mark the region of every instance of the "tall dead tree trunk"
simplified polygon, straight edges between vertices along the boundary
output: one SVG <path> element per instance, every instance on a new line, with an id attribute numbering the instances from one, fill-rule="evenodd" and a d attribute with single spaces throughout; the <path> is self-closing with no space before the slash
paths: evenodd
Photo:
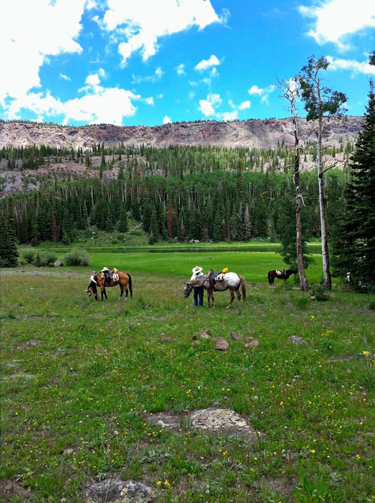
<path id="1" fill-rule="evenodd" d="M 324 173 L 322 155 L 323 118 L 320 115 L 318 122 L 319 122 L 318 129 L 317 153 L 318 175 L 319 197 L 320 220 L 321 232 L 322 261 L 323 269 L 324 284 L 327 290 L 331 290 L 332 285 L 331 281 L 330 264 L 328 244 L 327 218 L 326 213 L 326 202 L 324 186 Z"/>
<path id="2" fill-rule="evenodd" d="M 345 94 L 323 86 L 322 81 L 319 75 L 321 71 L 325 71 L 328 67 L 329 63 L 327 59 L 323 57 L 316 60 L 312 55 L 308 60 L 308 64 L 302 68 L 301 72 L 298 78 L 302 91 L 301 93 L 307 113 L 306 120 L 318 120 L 317 141 L 319 199 L 321 231 L 323 268 L 324 284 L 327 290 L 331 290 L 331 280 L 328 241 L 327 219 L 326 212 L 326 200 L 324 194 L 324 174 L 322 156 L 323 119 L 324 115 L 337 116 L 341 115 L 343 111 L 342 107 L 346 100 Z"/>
<path id="3" fill-rule="evenodd" d="M 294 128 L 295 147 L 294 170 L 295 199 L 296 217 L 296 255 L 298 270 L 300 281 L 300 288 L 303 292 L 308 290 L 308 283 L 305 270 L 303 246 L 302 225 L 302 210 L 303 200 L 300 188 L 300 175 L 299 171 L 300 167 L 300 150 L 299 143 L 298 120 L 297 97 L 298 99 L 298 83 L 293 79 L 286 81 L 278 81 L 277 84 L 282 93 L 283 97 L 289 101 L 289 106 Z"/>
<path id="4" fill-rule="evenodd" d="M 302 207 L 303 201 L 300 189 L 300 175 L 299 171 L 300 165 L 300 156 L 299 139 L 297 118 L 296 114 L 292 114 L 293 122 L 294 126 L 295 146 L 294 178 L 296 197 L 296 243 L 297 263 L 300 281 L 300 288 L 303 292 L 309 289 L 304 264 L 303 246 L 302 229 Z"/>

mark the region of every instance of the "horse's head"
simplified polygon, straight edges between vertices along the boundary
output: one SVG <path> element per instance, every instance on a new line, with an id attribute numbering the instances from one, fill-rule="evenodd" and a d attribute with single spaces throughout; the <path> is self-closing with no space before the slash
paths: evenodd
<path id="1" fill-rule="evenodd" d="M 184 297 L 185 299 L 188 298 L 191 293 L 193 289 L 191 283 L 184 283 Z"/>

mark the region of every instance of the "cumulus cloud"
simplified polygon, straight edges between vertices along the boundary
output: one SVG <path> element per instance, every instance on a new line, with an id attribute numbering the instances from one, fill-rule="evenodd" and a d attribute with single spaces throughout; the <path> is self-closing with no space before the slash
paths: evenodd
<path id="1" fill-rule="evenodd" d="M 176 71 L 178 75 L 186 75 L 185 69 L 185 65 L 181 63 L 182 64 L 180 64 L 176 67 Z"/>
<path id="2" fill-rule="evenodd" d="M 251 102 L 248 100 L 243 102 L 239 105 L 239 109 L 241 110 L 248 109 L 251 107 Z"/>
<path id="3" fill-rule="evenodd" d="M 238 116 L 238 112 L 237 111 L 234 111 L 230 112 L 225 112 L 217 115 L 221 118 L 225 121 L 228 121 L 237 120 Z"/>
<path id="4" fill-rule="evenodd" d="M 354 60 L 336 59 L 332 58 L 331 56 L 327 56 L 327 60 L 330 64 L 328 68 L 330 70 L 336 71 L 337 70 L 344 70 L 351 71 L 353 75 L 359 73 L 367 75 L 375 75 L 375 66 L 371 65 L 367 62 L 358 62 Z"/>
<path id="5" fill-rule="evenodd" d="M 172 35 L 197 25 L 200 30 L 213 23 L 224 22 L 224 19 L 219 17 L 212 6 L 210 0 L 160 0 L 156 1 L 144 0 L 108 0 L 108 6 L 103 19 L 103 28 L 115 33 L 118 38 L 122 37 L 123 41 L 117 46 L 123 63 L 135 52 L 140 52 L 144 61 L 148 59 L 158 51 L 160 38 Z"/>
<path id="6" fill-rule="evenodd" d="M 167 124 L 172 122 L 170 117 L 166 115 L 163 120 L 163 124 Z"/>
<path id="7" fill-rule="evenodd" d="M 264 90 L 260 88 L 256 85 L 253 85 L 248 91 L 250 95 L 262 95 L 263 91 Z"/>
<path id="8" fill-rule="evenodd" d="M 71 78 L 62 73 L 60 73 L 59 76 L 62 80 L 69 81 L 71 81 Z"/>
<path id="9" fill-rule="evenodd" d="M 14 98 L 23 97 L 30 89 L 41 86 L 39 71 L 48 57 L 68 53 L 80 53 L 82 49 L 77 40 L 82 28 L 81 20 L 86 0 L 57 0 L 53 3 L 49 0 L 14 0 L 5 3 L 1 10 L 0 25 L 0 68 L 13 70 L 3 71 L 0 80 L 0 105 L 7 97 Z"/>
<path id="10" fill-rule="evenodd" d="M 367 28 L 371 28 L 375 27 L 375 2 L 371 0 L 358 0 L 354 1 L 332 0 L 326 0 L 313 7 L 300 6 L 299 11 L 302 15 L 314 19 L 314 24 L 307 34 L 315 39 L 318 44 L 324 44 L 330 42 L 335 44 L 341 49 L 348 49 L 350 46 L 348 40 L 350 36 Z"/>
<path id="11" fill-rule="evenodd" d="M 219 60 L 215 55 L 211 55 L 211 57 L 207 60 L 203 60 L 196 65 L 195 70 L 200 71 L 204 71 L 211 68 L 216 72 L 216 66 L 220 65 L 220 61 Z"/>
<path id="12" fill-rule="evenodd" d="M 147 97 L 149 98 L 145 98 L 145 100 L 144 100 L 146 104 L 151 105 L 153 106 L 154 104 L 154 98 L 152 97 Z"/>
<path id="13" fill-rule="evenodd" d="M 222 101 L 219 94 L 210 94 L 207 96 L 207 100 L 201 100 L 199 101 L 200 109 L 204 116 L 214 116 L 215 114 L 215 109 L 221 105 Z"/>
<path id="14" fill-rule="evenodd" d="M 129 117 L 134 115 L 136 111 L 133 101 L 141 99 L 142 97 L 126 90 L 117 88 L 103 88 L 100 84 L 100 79 L 98 74 L 90 74 L 85 81 L 86 85 L 79 90 L 86 93 L 84 96 L 64 102 L 51 96 L 48 91 L 44 97 L 42 93 L 29 93 L 15 100 L 11 101 L 10 105 L 6 108 L 7 116 L 10 120 L 19 118 L 18 114 L 22 109 L 26 109 L 36 114 L 40 122 L 45 117 L 61 115 L 64 117 L 63 124 L 68 124 L 71 120 L 94 124 L 95 123 L 110 123 L 121 125 L 124 117 Z M 144 100 L 148 105 L 153 105 L 153 97 Z"/>
<path id="15" fill-rule="evenodd" d="M 270 84 L 269 86 L 265 88 L 261 88 L 256 85 L 251 86 L 251 88 L 247 92 L 251 95 L 257 95 L 261 97 L 261 103 L 263 104 L 267 104 L 269 103 L 268 99 L 270 94 L 277 88 L 274 84 Z"/>

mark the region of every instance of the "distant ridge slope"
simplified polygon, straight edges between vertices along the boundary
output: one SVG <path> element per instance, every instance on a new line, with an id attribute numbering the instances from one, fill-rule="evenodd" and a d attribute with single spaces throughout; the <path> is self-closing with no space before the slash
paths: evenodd
<path id="1" fill-rule="evenodd" d="M 236 147 L 275 148 L 278 144 L 293 145 L 294 141 L 292 119 L 270 119 L 262 120 L 252 119 L 245 121 L 224 122 L 210 121 L 188 122 L 167 124 L 153 127 L 136 126 L 93 125 L 78 127 L 64 126 L 49 124 L 26 122 L 18 122 L 0 123 L 0 148 L 7 147 L 19 147 L 47 145 L 62 148 L 78 148 L 89 149 L 100 143 L 108 147 L 115 146 L 119 144 L 138 146 L 142 144 L 157 147 L 166 147 L 171 145 L 182 146 L 212 146 L 232 148 Z M 364 118 L 350 116 L 342 118 L 330 118 L 326 119 L 324 138 L 325 143 L 337 146 L 340 141 L 354 141 L 356 136 L 361 130 Z M 316 138 L 314 127 L 304 119 L 300 119 L 299 128 L 302 143 L 315 142 Z"/>

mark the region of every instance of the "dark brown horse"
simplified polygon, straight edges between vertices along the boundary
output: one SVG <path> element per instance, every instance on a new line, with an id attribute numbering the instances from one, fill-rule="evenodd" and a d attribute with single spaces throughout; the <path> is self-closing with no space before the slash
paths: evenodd
<path id="1" fill-rule="evenodd" d="M 275 278 L 278 279 L 286 281 L 293 274 L 295 274 L 299 271 L 293 270 L 281 270 L 283 271 L 277 270 L 273 270 L 268 272 L 268 280 L 270 285 L 274 286 L 274 282 Z"/>
<path id="2" fill-rule="evenodd" d="M 118 272 L 117 275 L 113 275 L 110 279 L 109 283 L 105 286 L 105 280 L 104 273 L 100 272 L 98 275 L 94 276 L 94 280 L 98 283 L 95 284 L 92 280 L 86 292 L 90 296 L 94 295 L 96 300 L 98 300 L 97 291 L 97 287 L 99 287 L 101 291 L 101 299 L 103 302 L 103 297 L 104 295 L 107 301 L 108 299 L 105 288 L 106 286 L 113 287 L 119 285 L 120 287 L 120 295 L 118 301 L 120 301 L 125 290 L 125 300 L 127 300 L 128 295 L 129 291 L 132 298 L 132 280 L 130 274 L 122 272 Z"/>
<path id="3" fill-rule="evenodd" d="M 210 302 L 212 298 L 213 307 L 216 307 L 213 291 L 220 292 L 229 290 L 231 296 L 229 304 L 226 308 L 230 308 L 234 300 L 236 293 L 239 304 L 241 297 L 240 289 L 241 287 L 243 302 L 246 302 L 246 282 L 244 277 L 230 272 L 223 275 L 219 275 L 218 279 L 215 282 L 213 288 L 211 287 L 209 278 L 205 275 L 198 277 L 195 281 L 184 283 L 184 297 L 187 298 L 190 294 L 195 286 L 203 286 L 207 292 L 208 302 L 208 307 L 210 307 Z M 220 276 L 222 277 L 220 281 Z"/>

